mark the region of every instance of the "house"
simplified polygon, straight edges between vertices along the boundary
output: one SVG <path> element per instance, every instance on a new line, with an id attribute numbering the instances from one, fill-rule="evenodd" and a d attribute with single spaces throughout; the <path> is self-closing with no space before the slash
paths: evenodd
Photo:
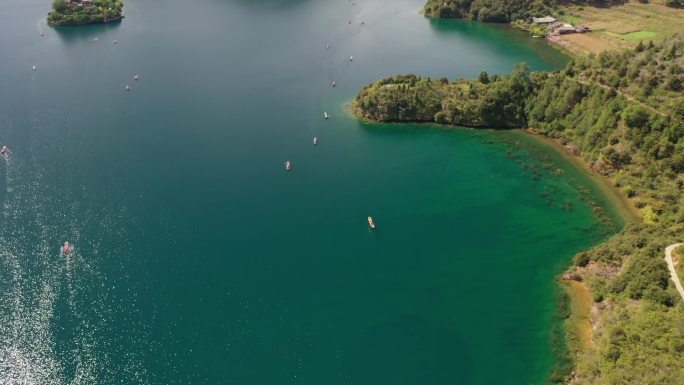
<path id="1" fill-rule="evenodd" d="M 91 0 L 69 0 L 70 4 L 77 6 L 84 7 L 92 7 L 93 5 L 93 1 Z"/>
<path id="2" fill-rule="evenodd" d="M 548 16 L 547 17 L 537 18 L 533 17 L 532 20 L 533 24 L 550 24 L 556 21 L 556 19 L 552 17 Z"/>
<path id="3" fill-rule="evenodd" d="M 556 36 L 564 34 L 580 33 L 591 32 L 590 28 L 584 25 L 574 26 L 568 23 L 555 22 L 550 24 L 547 30 L 547 36 Z"/>
<path id="4" fill-rule="evenodd" d="M 564 24 L 558 28 L 557 31 L 560 34 L 565 34 L 574 33 L 578 32 L 576 28 L 570 24 Z"/>

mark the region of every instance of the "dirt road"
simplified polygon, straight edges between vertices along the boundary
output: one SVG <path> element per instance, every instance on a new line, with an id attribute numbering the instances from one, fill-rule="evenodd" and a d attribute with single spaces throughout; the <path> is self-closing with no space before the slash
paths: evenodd
<path id="1" fill-rule="evenodd" d="M 673 250 L 677 247 L 684 244 L 684 243 L 678 243 L 668 246 L 665 251 L 665 259 L 668 265 L 668 269 L 670 270 L 671 278 L 674 282 L 678 292 L 684 301 L 684 290 L 675 269 L 672 258 Z"/>

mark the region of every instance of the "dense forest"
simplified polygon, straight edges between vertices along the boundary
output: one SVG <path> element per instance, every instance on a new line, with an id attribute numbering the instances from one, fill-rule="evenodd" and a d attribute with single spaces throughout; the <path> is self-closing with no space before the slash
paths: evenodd
<path id="1" fill-rule="evenodd" d="M 504 23 L 533 16 L 544 15 L 551 12 L 552 6 L 545 2 L 534 0 L 429 0 L 424 8 L 424 15 L 445 18 L 465 18 L 488 22 L 497 22 Z"/>
<path id="2" fill-rule="evenodd" d="M 562 1 L 558 2 L 554 0 L 428 0 L 423 11 L 426 16 L 445 18 L 464 18 L 481 21 L 504 23 L 527 19 L 533 17 L 551 15 L 559 15 L 563 12 L 558 8 L 559 3 L 605 5 L 622 3 L 622 0 L 584 0 Z M 684 5 L 684 0 L 666 0 L 665 4 L 672 7 L 678 7 Z"/>
<path id="3" fill-rule="evenodd" d="M 384 79 L 367 86 L 359 93 L 353 104 L 353 110 L 358 115 L 378 121 L 419 121 L 475 127 L 526 128 L 557 140 L 581 157 L 595 170 L 608 178 L 632 200 L 643 216 L 643 223 L 634 223 L 599 246 L 576 255 L 569 275 L 586 283 L 594 295 L 594 318 L 593 347 L 575 357 L 576 367 L 572 375 L 556 376 L 554 380 L 576 384 L 682 384 L 684 353 L 684 306 L 674 289 L 663 257 L 665 246 L 684 239 L 684 36 L 680 35 L 659 44 L 640 44 L 635 49 L 573 59 L 564 70 L 550 73 L 529 71 L 525 65 L 517 65 L 509 76 L 491 76 L 484 72 L 475 80 L 432 79 L 406 75 Z"/>
<path id="4" fill-rule="evenodd" d="M 123 3 L 119 0 L 93 0 L 91 4 L 67 0 L 53 0 L 53 11 L 48 14 L 48 23 L 52 25 L 78 25 L 98 23 L 103 23 L 108 21 L 121 19 L 122 15 Z"/>

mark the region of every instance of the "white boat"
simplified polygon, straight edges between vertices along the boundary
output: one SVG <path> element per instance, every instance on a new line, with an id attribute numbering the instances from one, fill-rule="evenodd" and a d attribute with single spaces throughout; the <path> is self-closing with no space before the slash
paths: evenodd
<path id="1" fill-rule="evenodd" d="M 290 171 L 292 168 L 292 163 L 290 161 L 286 161 L 285 163 L 285 167 L 287 171 Z"/>
<path id="2" fill-rule="evenodd" d="M 352 59 L 355 57 L 351 56 L 350 55 L 350 60 L 349 58 L 350 62 L 354 60 Z"/>
<path id="3" fill-rule="evenodd" d="M 326 49 L 329 49 L 330 48 L 330 44 L 326 44 Z"/>
<path id="4" fill-rule="evenodd" d="M 314 137 L 313 140 L 313 145 L 317 145 L 317 137 Z"/>
<path id="5" fill-rule="evenodd" d="M 92 42 L 96 42 L 100 40 L 98 39 L 100 38 L 96 37 L 92 39 Z"/>
<path id="6" fill-rule="evenodd" d="M 137 74 L 136 73 L 133 77 L 133 79 L 137 81 L 138 79 L 139 81 L 139 75 Z"/>
<path id="7" fill-rule="evenodd" d="M 324 118 L 327 119 L 329 118 L 329 114 L 326 112 L 324 112 Z"/>
<path id="8" fill-rule="evenodd" d="M 126 91 L 130 91 L 131 89 L 129 85 L 126 85 L 125 88 Z"/>
<path id="9" fill-rule="evenodd" d="M 375 229 L 376 226 L 375 225 L 372 217 L 370 216 L 368 216 L 368 222 L 370 229 Z"/>
<path id="10" fill-rule="evenodd" d="M 113 44 L 116 45 L 118 44 L 118 41 L 117 40 L 113 40 Z"/>
<path id="11" fill-rule="evenodd" d="M 336 82 L 334 79 L 332 82 L 332 87 L 335 87 L 336 86 Z"/>
<path id="12" fill-rule="evenodd" d="M 38 70 L 37 69 L 37 68 L 34 64 L 32 67 L 33 72 L 34 71 Z"/>
<path id="13" fill-rule="evenodd" d="M 0 149 L 0 154 L 3 155 L 7 154 L 9 150 L 8 150 L 7 146 L 2 146 Z"/>

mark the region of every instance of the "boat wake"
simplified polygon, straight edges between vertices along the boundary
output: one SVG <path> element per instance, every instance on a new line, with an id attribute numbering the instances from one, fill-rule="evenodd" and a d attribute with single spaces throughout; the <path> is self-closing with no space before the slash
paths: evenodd
<path id="1" fill-rule="evenodd" d="M 107 329 L 107 315 L 115 312 L 108 303 L 103 276 L 99 273 L 97 244 L 80 240 L 79 218 L 65 218 L 53 213 L 60 204 L 47 197 L 56 196 L 43 181 L 43 174 L 37 164 L 13 158 L 12 163 L 6 165 L 5 188 L 0 215 L 0 305 L 0 384 L 7 385 L 39 384 L 44 385 L 75 385 L 108 383 L 123 371 L 142 373 L 136 363 L 123 361 L 113 362 L 107 340 L 101 336 Z M 60 239 L 67 236 L 77 245 L 73 253 L 60 253 Z M 78 207 L 72 206 L 67 212 L 78 213 Z M 80 250 L 88 250 L 88 255 L 82 255 Z"/>

